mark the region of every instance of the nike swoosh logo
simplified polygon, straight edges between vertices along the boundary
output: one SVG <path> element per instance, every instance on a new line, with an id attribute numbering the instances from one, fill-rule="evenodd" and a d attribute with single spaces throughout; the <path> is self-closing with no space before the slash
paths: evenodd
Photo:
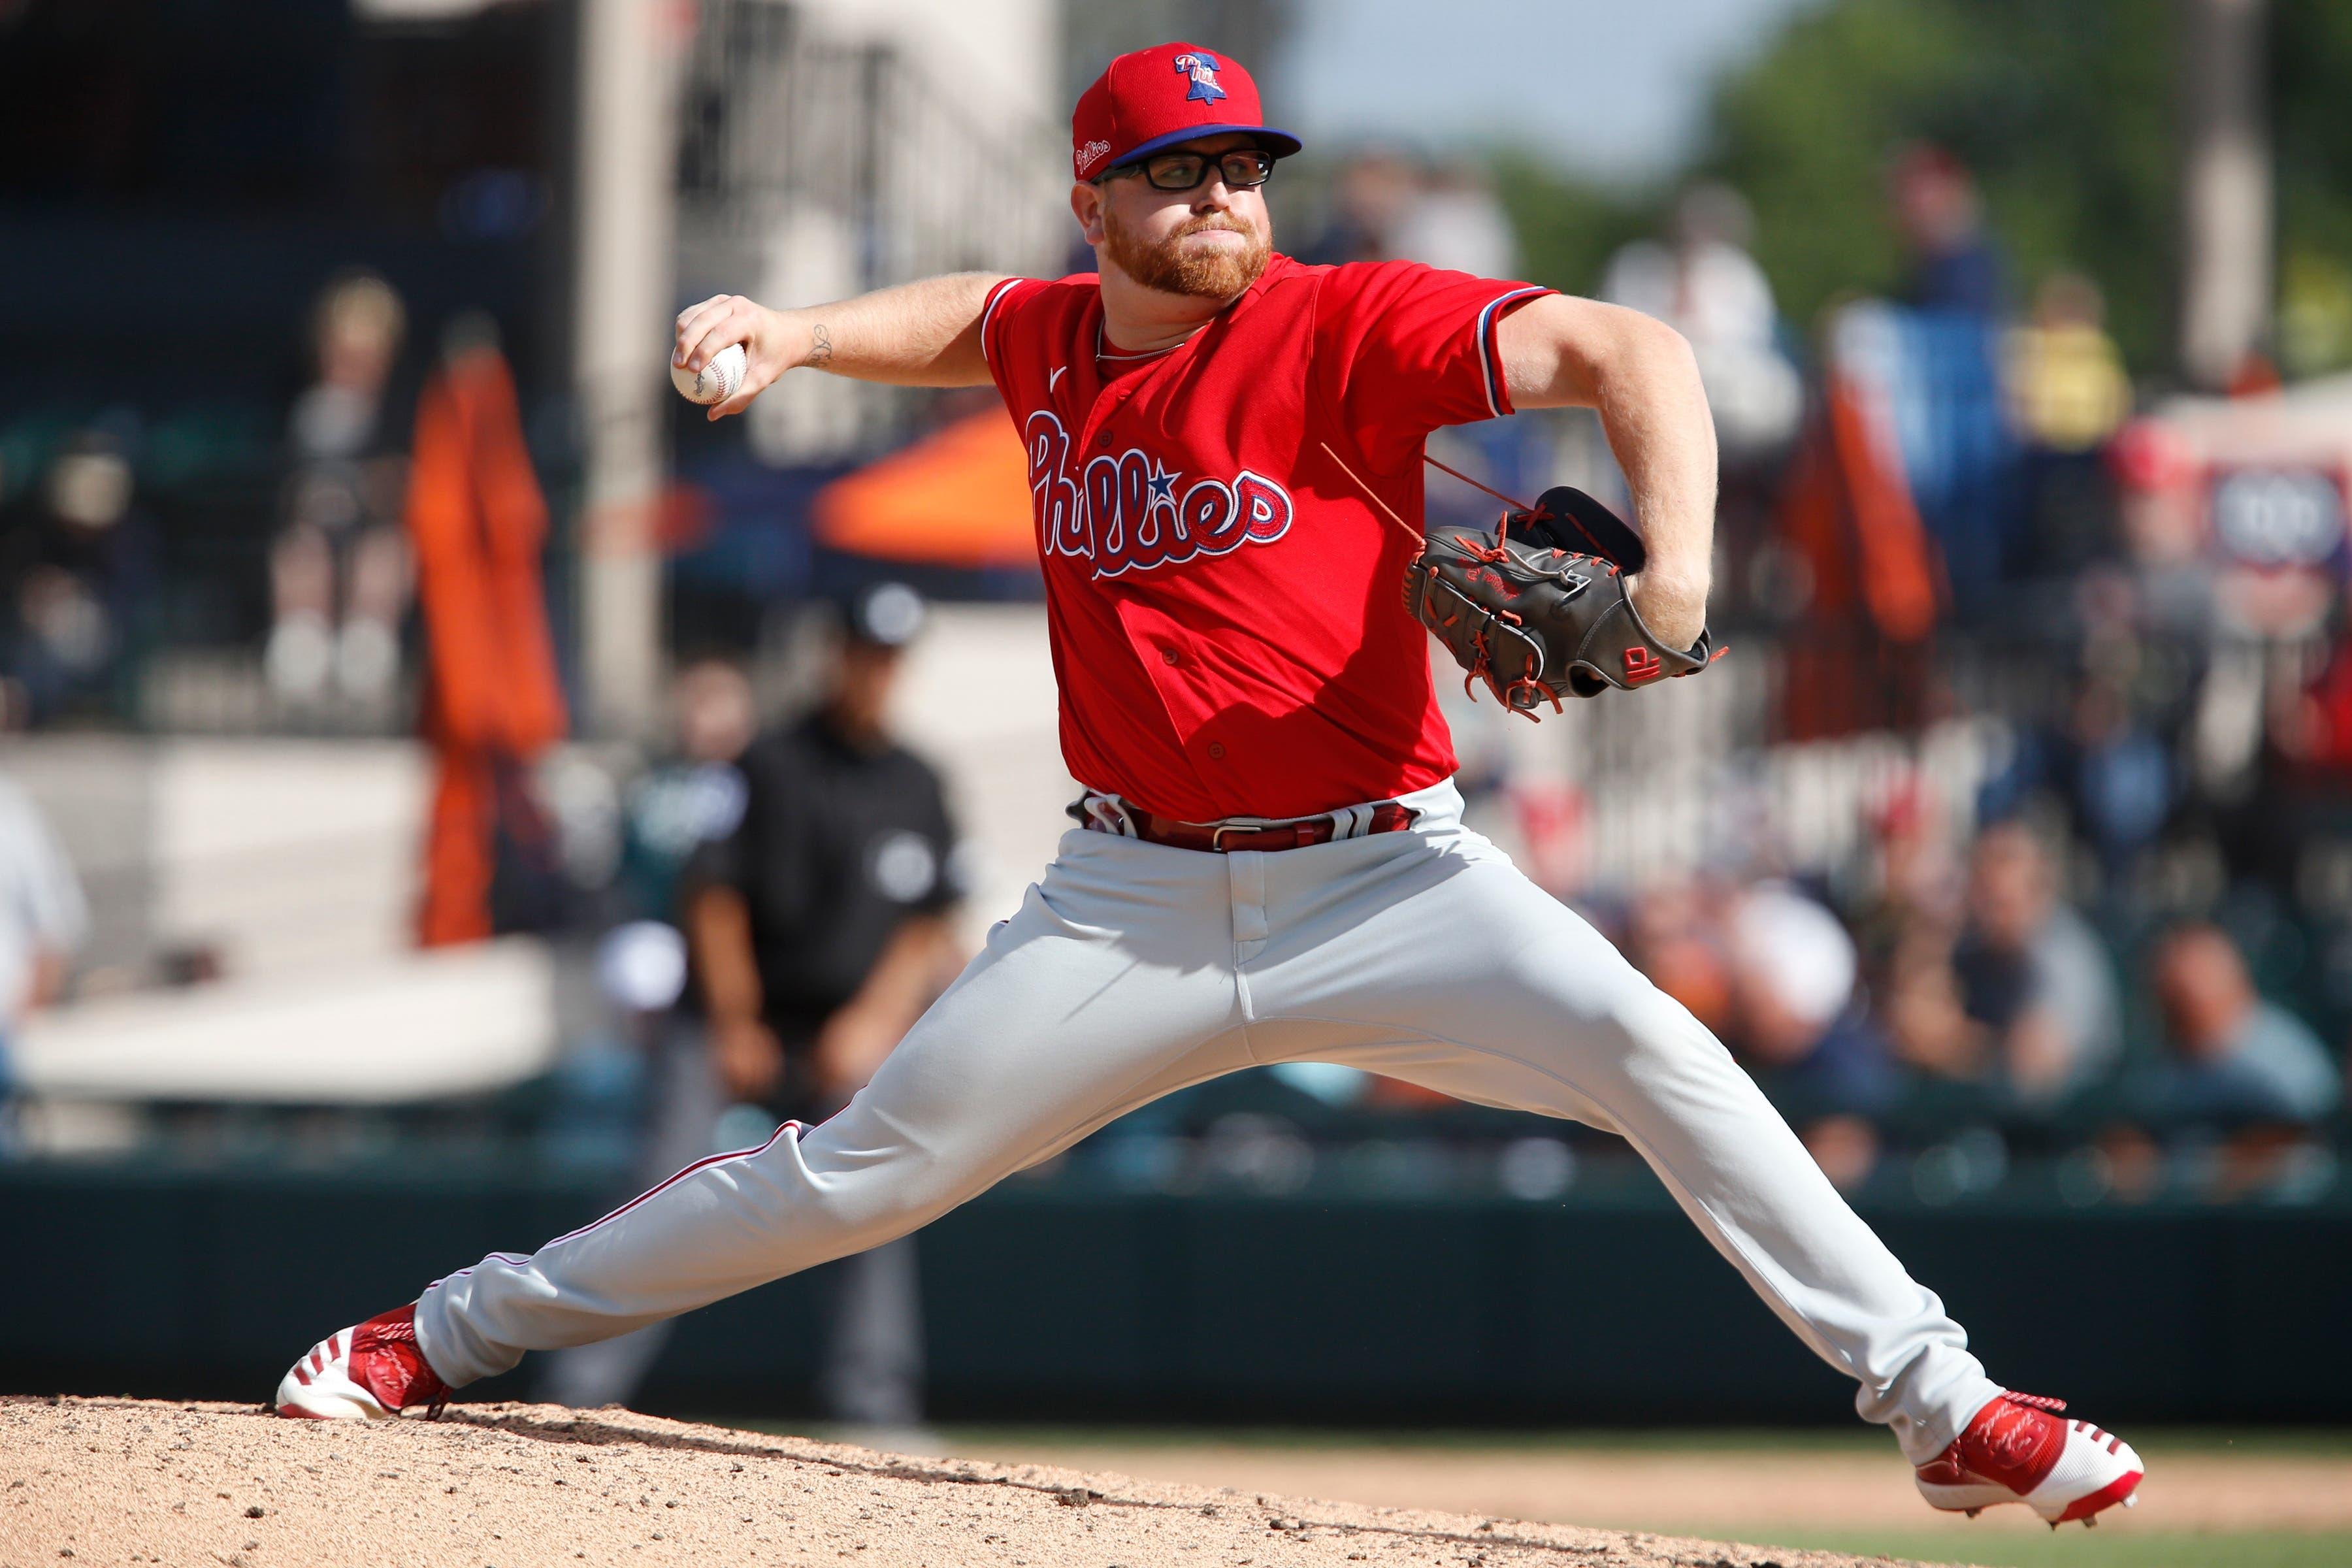
<path id="1" fill-rule="evenodd" d="M 1053 393 L 1060 376 L 1066 372 L 1067 366 L 1056 366 L 1049 374 L 1048 385 L 1049 396 Z"/>

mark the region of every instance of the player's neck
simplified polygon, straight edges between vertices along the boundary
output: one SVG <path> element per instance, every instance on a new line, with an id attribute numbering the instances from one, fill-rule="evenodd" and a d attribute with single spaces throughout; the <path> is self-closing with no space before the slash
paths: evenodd
<path id="1" fill-rule="evenodd" d="M 1151 353 L 1177 347 L 1234 301 L 1173 294 L 1145 288 L 1106 261 L 1100 272 L 1104 336 L 1110 349 L 1124 353 Z"/>

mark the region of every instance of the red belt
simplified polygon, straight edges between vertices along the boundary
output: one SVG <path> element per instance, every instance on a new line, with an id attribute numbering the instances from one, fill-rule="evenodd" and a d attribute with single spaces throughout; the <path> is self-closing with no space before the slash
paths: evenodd
<path id="1" fill-rule="evenodd" d="M 1137 838 L 1164 846 L 1207 852 L 1276 851 L 1327 843 L 1339 836 L 1339 820 L 1351 815 L 1345 811 L 1271 823 L 1195 824 L 1165 817 L 1129 806 L 1125 813 Z M 1397 802 L 1386 801 L 1369 806 L 1369 822 L 1349 834 L 1349 837 L 1400 831 L 1411 827 L 1418 814 Z M 1089 816 L 1084 826 L 1097 831 L 1114 831 Z"/>

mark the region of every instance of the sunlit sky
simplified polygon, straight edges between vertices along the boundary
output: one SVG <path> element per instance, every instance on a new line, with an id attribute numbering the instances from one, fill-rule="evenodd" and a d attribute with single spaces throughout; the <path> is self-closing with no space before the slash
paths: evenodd
<path id="1" fill-rule="evenodd" d="M 1269 119 L 1310 141 L 1378 139 L 1432 150 L 1512 142 L 1588 176 L 1631 183 L 1669 171 L 1694 149 L 1710 84 L 1721 71 L 1751 55 L 1786 18 L 1817 0 L 1297 0 L 1300 23 L 1288 48 L 1268 73 Z"/>

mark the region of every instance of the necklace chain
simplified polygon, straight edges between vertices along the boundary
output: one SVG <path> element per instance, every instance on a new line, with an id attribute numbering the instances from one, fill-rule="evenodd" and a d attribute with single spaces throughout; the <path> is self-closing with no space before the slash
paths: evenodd
<path id="1" fill-rule="evenodd" d="M 1168 347 L 1157 350 L 1124 353 L 1109 351 L 1103 327 L 1098 322 L 1097 359 L 1121 362 L 1132 362 L 1158 357 L 1172 352 L 1190 337 Z"/>

